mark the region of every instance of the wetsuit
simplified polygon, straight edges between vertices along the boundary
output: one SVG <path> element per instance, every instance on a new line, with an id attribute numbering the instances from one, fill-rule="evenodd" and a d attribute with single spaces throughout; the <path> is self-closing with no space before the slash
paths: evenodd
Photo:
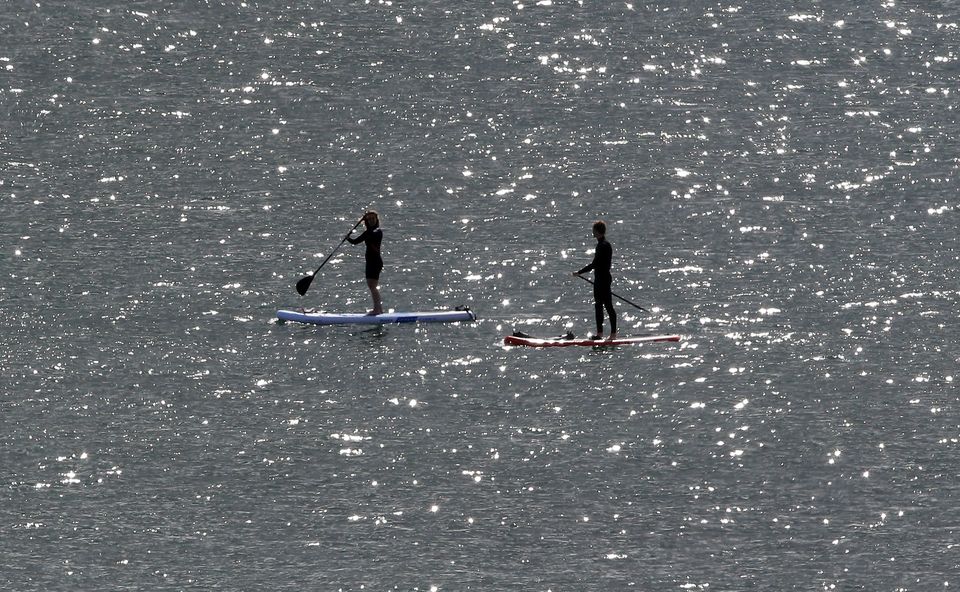
<path id="1" fill-rule="evenodd" d="M 365 257 L 366 262 L 365 267 L 365 278 L 378 280 L 383 267 L 383 261 L 381 255 L 382 231 L 379 227 L 366 230 L 356 238 L 348 236 L 347 239 L 350 243 L 355 245 L 365 241 L 366 246 Z"/>
<path id="2" fill-rule="evenodd" d="M 593 270 L 594 274 L 594 288 L 595 310 L 597 329 L 597 334 L 601 335 L 603 331 L 604 308 L 609 316 L 611 327 L 611 333 L 615 333 L 617 329 L 617 319 L 614 309 L 611 289 L 612 281 L 611 271 L 612 257 L 612 246 L 604 238 L 598 241 L 593 261 L 588 265 L 577 272 L 579 275 Z"/>

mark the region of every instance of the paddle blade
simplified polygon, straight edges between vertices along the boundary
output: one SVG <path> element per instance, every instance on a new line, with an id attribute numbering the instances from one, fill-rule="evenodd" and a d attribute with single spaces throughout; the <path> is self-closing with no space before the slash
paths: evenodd
<path id="1" fill-rule="evenodd" d="M 305 295 L 311 284 L 314 278 L 314 275 L 308 275 L 299 280 L 296 284 L 296 290 L 299 294 L 301 296 Z"/>

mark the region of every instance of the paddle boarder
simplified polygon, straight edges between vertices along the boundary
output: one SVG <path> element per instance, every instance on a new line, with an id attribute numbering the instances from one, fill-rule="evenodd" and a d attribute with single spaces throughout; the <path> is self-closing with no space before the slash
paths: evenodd
<path id="1" fill-rule="evenodd" d="M 346 238 L 353 246 L 364 242 L 366 246 L 365 257 L 365 277 L 373 302 L 373 309 L 366 314 L 371 315 L 379 315 L 383 313 L 381 297 L 379 290 L 379 280 L 383 265 L 381 254 L 381 245 L 383 236 L 377 211 L 370 210 L 363 215 L 362 220 L 366 228 L 364 232 L 356 238 L 352 237 L 353 229 L 348 234 Z"/>
<path id="2" fill-rule="evenodd" d="M 608 339 L 615 339 L 617 335 L 617 319 L 613 304 L 611 287 L 612 283 L 611 269 L 612 261 L 612 247 L 606 239 L 606 225 L 604 221 L 600 220 L 593 223 L 592 232 L 597 241 L 597 245 L 593 260 L 590 264 L 573 273 L 575 277 L 593 270 L 594 274 L 593 291 L 595 303 L 595 311 L 597 331 L 596 339 L 603 339 L 604 309 L 609 317 L 611 327 Z"/>

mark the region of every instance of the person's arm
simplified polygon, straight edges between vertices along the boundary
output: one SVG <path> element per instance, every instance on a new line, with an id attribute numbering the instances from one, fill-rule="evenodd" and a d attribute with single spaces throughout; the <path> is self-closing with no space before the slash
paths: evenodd
<path id="1" fill-rule="evenodd" d="M 574 275 L 580 275 L 588 272 L 594 269 L 596 265 L 596 254 L 594 260 L 589 264 L 583 268 L 576 272 L 574 272 Z"/>
<path id="2" fill-rule="evenodd" d="M 356 245 L 361 243 L 365 241 L 370 230 L 366 230 L 360 235 L 356 238 L 352 238 L 352 232 L 346 236 L 346 240 L 352 244 Z"/>

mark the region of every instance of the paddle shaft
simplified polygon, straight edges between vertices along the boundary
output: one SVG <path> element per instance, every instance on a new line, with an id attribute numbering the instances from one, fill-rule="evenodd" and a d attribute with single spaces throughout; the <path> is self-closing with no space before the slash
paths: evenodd
<path id="1" fill-rule="evenodd" d="M 615 293 L 611 291 L 611 295 L 626 303 L 639 309 L 645 312 L 649 312 L 648 310 Z M 595 285 L 595 282 L 581 275 L 577 274 L 577 277 L 584 280 L 593 285 Z"/>
<path id="2" fill-rule="evenodd" d="M 313 280 L 319 272 L 330 259 L 339 249 L 353 231 L 363 222 L 363 218 L 361 218 L 344 237 L 340 242 L 323 261 L 313 274 L 309 276 L 306 276 L 296 283 L 296 289 L 301 296 L 305 294 Z"/>

